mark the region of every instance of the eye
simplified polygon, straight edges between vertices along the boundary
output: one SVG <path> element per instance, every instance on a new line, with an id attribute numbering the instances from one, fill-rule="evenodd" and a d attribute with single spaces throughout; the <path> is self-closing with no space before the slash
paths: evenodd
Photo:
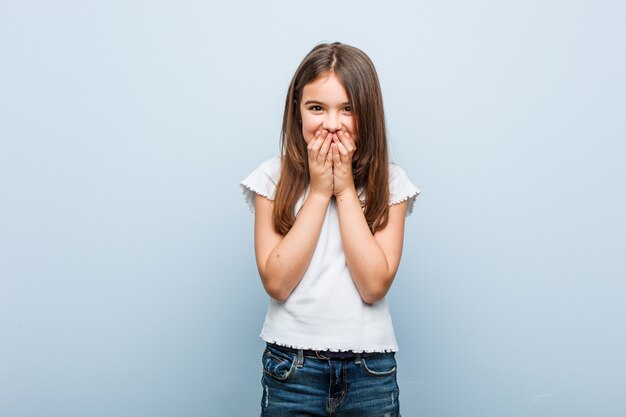
<path id="1" fill-rule="evenodd" d="M 350 112 L 352 111 L 352 107 L 350 106 L 346 106 L 344 109 L 345 110 L 343 111 Z"/>
<path id="2" fill-rule="evenodd" d="M 317 112 L 322 110 L 322 107 L 318 105 L 314 105 L 309 107 L 309 109 L 312 111 Z"/>

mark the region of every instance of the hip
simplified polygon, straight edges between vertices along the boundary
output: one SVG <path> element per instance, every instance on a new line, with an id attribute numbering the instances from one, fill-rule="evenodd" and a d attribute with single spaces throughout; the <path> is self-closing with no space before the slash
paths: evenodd
<path id="1" fill-rule="evenodd" d="M 262 356 L 263 371 L 262 380 L 263 391 L 262 404 L 262 415 L 279 417 L 283 415 L 298 415 L 303 414 L 325 416 L 330 413 L 334 416 L 350 415 L 367 416 L 378 416 L 382 415 L 399 416 L 399 388 L 397 382 L 397 365 L 394 352 L 370 352 L 364 353 L 317 351 L 310 351 L 286 348 L 268 342 Z"/>

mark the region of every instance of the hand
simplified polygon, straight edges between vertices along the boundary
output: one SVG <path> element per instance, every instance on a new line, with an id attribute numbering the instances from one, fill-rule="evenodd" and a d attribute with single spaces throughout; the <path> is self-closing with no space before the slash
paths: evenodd
<path id="1" fill-rule="evenodd" d="M 346 130 L 344 129 L 332 134 L 333 138 L 331 148 L 333 163 L 333 194 L 339 198 L 344 192 L 355 189 L 352 169 L 352 158 L 356 149 L 356 145 L 354 140 Z"/>
<path id="2" fill-rule="evenodd" d="M 332 135 L 325 128 L 321 131 L 316 132 L 315 137 L 309 142 L 307 146 L 309 170 L 310 176 L 311 194 L 316 193 L 329 198 L 333 195 L 333 166 L 332 155 L 330 151 L 330 147 L 332 139 Z"/>

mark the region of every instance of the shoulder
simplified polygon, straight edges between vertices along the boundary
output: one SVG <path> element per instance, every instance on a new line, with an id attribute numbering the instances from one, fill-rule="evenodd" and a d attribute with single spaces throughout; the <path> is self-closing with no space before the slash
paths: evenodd
<path id="1" fill-rule="evenodd" d="M 254 211 L 254 194 L 258 194 L 273 201 L 277 184 L 280 176 L 281 164 L 281 160 L 280 156 L 275 156 L 264 161 L 245 178 L 239 183 L 246 202 L 251 211 Z"/>
<path id="2" fill-rule="evenodd" d="M 398 204 L 405 201 L 409 201 L 406 214 L 408 216 L 412 212 L 415 199 L 421 192 L 410 180 L 405 170 L 398 165 L 390 161 L 389 166 L 389 184 L 390 196 L 389 205 Z"/>

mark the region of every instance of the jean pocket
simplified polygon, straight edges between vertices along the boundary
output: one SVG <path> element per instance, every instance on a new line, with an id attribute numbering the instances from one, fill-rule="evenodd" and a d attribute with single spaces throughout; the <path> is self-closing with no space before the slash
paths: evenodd
<path id="1" fill-rule="evenodd" d="M 396 373 L 397 369 L 397 364 L 395 359 L 395 355 L 392 351 L 391 353 L 382 353 L 366 357 L 362 357 L 361 362 L 363 368 L 367 374 L 374 376 L 387 376 Z"/>
<path id="2" fill-rule="evenodd" d="M 296 363 L 296 355 L 280 351 L 279 350 L 267 347 L 264 352 L 262 358 L 264 374 L 268 375 L 278 380 L 284 381 L 288 379 L 293 373 Z"/>

